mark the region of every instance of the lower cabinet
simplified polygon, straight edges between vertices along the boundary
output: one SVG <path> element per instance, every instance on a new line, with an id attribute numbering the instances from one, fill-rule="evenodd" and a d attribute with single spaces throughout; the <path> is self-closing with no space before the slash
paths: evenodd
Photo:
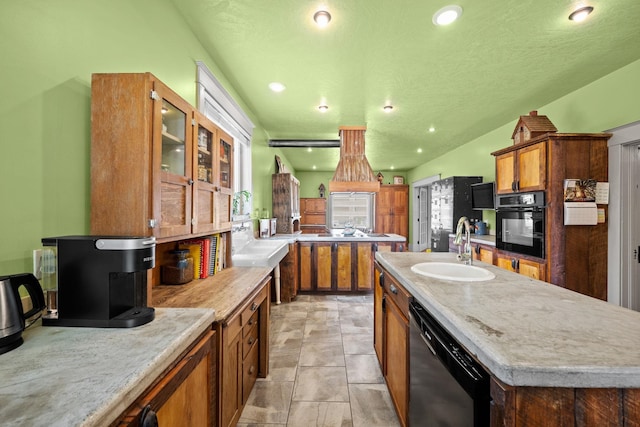
<path id="1" fill-rule="evenodd" d="M 231 427 L 236 425 L 257 378 L 263 378 L 268 375 L 269 321 L 269 299 L 270 279 L 263 283 L 260 291 L 252 297 L 242 302 L 237 310 L 222 324 L 217 325 L 222 335 L 221 346 L 219 403 L 220 401 L 220 427 Z"/>
<path id="2" fill-rule="evenodd" d="M 143 426 L 148 425 L 171 426 L 209 426 L 214 425 L 214 412 L 216 397 L 216 385 L 215 372 L 216 361 L 215 336 L 216 332 L 208 331 L 186 355 L 141 398 L 136 402 L 116 425 L 121 426 Z"/>
<path id="3" fill-rule="evenodd" d="M 297 243 L 289 243 L 288 248 L 289 250 L 287 254 L 280 263 L 280 277 L 281 297 L 281 301 L 287 303 L 295 300 L 299 289 L 299 256 L 297 248 Z M 274 296 L 276 292 L 272 292 L 272 299 L 275 300 Z"/>
<path id="4" fill-rule="evenodd" d="M 495 265 L 495 260 L 494 260 L 496 251 L 495 246 L 488 245 L 475 242 L 472 240 L 471 246 L 472 250 L 473 259 L 479 261 L 484 262 L 488 264 Z M 449 252 L 458 253 L 458 249 L 459 245 L 454 244 L 455 237 L 449 237 Z"/>
<path id="5" fill-rule="evenodd" d="M 508 254 L 496 253 L 496 265 L 501 268 L 524 275 L 531 278 L 543 281 L 545 281 L 545 269 L 546 267 L 544 262 L 538 262 L 515 255 L 511 253 Z"/>
<path id="6" fill-rule="evenodd" d="M 373 282 L 373 263 L 375 252 L 379 250 L 393 250 L 393 244 L 378 242 L 359 242 L 342 241 L 338 242 L 299 242 L 300 288 L 301 292 L 349 292 L 358 291 L 367 292 L 372 290 Z"/>
<path id="7" fill-rule="evenodd" d="M 409 322 L 408 318 L 410 295 L 395 279 L 385 273 L 383 269 L 376 262 L 375 266 L 374 313 L 374 348 L 399 419 L 402 426 L 407 426 L 408 418 L 409 390 Z"/>

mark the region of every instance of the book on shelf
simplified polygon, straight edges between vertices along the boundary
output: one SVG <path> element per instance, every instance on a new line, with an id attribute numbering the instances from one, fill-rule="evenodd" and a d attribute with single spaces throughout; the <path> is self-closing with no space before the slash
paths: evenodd
<path id="1" fill-rule="evenodd" d="M 194 278 L 198 278 L 203 279 L 213 275 L 225 268 L 226 252 L 226 243 L 224 238 L 219 233 L 208 237 L 186 240 L 179 243 L 179 248 L 189 250 L 191 256 L 194 264 Z"/>

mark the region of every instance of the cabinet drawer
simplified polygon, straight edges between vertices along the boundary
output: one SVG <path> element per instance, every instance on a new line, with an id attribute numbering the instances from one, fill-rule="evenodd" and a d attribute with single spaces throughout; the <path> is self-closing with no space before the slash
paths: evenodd
<path id="1" fill-rule="evenodd" d="M 235 336 L 239 334 L 242 329 L 241 317 L 240 315 L 236 315 L 230 319 L 224 326 L 223 331 L 223 339 L 227 342 L 231 342 Z"/>
<path id="2" fill-rule="evenodd" d="M 409 309 L 409 303 L 412 297 L 403 287 L 394 280 L 385 272 L 384 278 L 384 282 L 383 286 L 388 297 L 397 305 L 401 312 L 405 317 L 408 317 Z"/>
<path id="3" fill-rule="evenodd" d="M 256 309 L 253 313 L 249 319 L 246 324 L 243 325 L 243 336 L 245 336 L 245 338 L 257 324 L 259 319 L 259 313 Z"/>
<path id="4" fill-rule="evenodd" d="M 243 363 L 243 388 L 242 392 L 243 400 L 243 404 L 246 403 L 255 382 L 257 378 L 259 369 L 259 358 L 258 345 L 253 345 L 248 355 L 245 359 Z"/>
<path id="5" fill-rule="evenodd" d="M 252 299 L 243 311 L 241 316 L 242 318 L 242 326 L 247 325 L 262 303 L 266 298 L 267 292 L 267 288 L 265 285 L 260 292 Z"/>
<path id="6" fill-rule="evenodd" d="M 243 339 L 243 358 L 244 360 L 251 349 L 255 344 L 258 340 L 258 330 L 257 325 L 253 325 L 255 326 L 250 328 L 249 327 L 245 328 L 249 331 Z"/>

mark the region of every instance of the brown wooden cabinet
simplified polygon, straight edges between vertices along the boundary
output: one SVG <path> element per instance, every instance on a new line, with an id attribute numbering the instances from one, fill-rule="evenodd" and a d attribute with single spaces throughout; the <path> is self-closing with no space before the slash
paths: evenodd
<path id="1" fill-rule="evenodd" d="M 156 267 L 148 274 L 148 286 L 160 284 L 160 267 L 165 253 L 175 248 L 175 241 L 222 232 L 228 247 L 230 243 L 233 162 L 233 139 L 150 73 L 128 74 L 96 74 L 92 75 L 91 125 L 91 233 L 98 235 L 118 235 L 155 236 L 158 242 Z M 225 264 L 231 261 L 229 253 Z"/>
<path id="2" fill-rule="evenodd" d="M 515 272 L 534 279 L 545 281 L 545 270 L 546 266 L 544 262 L 539 262 L 513 253 L 499 252 L 495 255 L 496 265 L 499 267 L 509 271 Z"/>
<path id="3" fill-rule="evenodd" d="M 509 266 L 512 258 L 520 263 L 518 271 L 563 287 L 603 300 L 607 300 L 607 222 L 594 225 L 564 225 L 564 179 L 592 179 L 602 183 L 608 181 L 608 153 L 607 142 L 612 134 L 580 134 L 548 133 L 525 142 L 492 153 L 496 159 L 496 171 L 497 193 L 509 193 L 513 191 L 510 182 L 520 182 L 514 188 L 518 191 L 542 190 L 545 194 L 545 260 L 532 260 L 509 253 L 504 253 L 498 258 L 499 266 Z M 607 205 L 598 205 L 604 212 L 607 218 Z M 511 161 L 515 167 L 508 166 Z"/>
<path id="4" fill-rule="evenodd" d="M 539 142 L 539 143 L 531 145 L 505 153 L 496 156 L 495 162 L 496 168 L 496 193 L 500 194 L 518 192 L 544 190 L 546 187 L 546 174 L 547 170 L 546 157 L 546 142 Z"/>
<path id="5" fill-rule="evenodd" d="M 299 290 L 299 257 L 298 244 L 294 242 L 295 243 L 289 243 L 289 250 L 280 263 L 281 301 L 287 303 L 293 301 L 296 297 Z M 271 292 L 273 296 L 276 292 Z"/>
<path id="6" fill-rule="evenodd" d="M 326 198 L 301 198 L 300 201 L 301 216 L 300 223 L 301 229 L 303 233 L 321 233 L 326 231 Z"/>
<path id="7" fill-rule="evenodd" d="M 300 209 L 299 182 L 291 173 L 277 173 L 272 175 L 272 211 L 273 217 L 277 219 L 276 228 L 277 233 L 286 234 L 290 234 L 300 231 Z"/>
<path id="8" fill-rule="evenodd" d="M 220 409 L 220 425 L 224 427 L 235 426 L 246 403 L 257 377 L 265 378 L 268 374 L 269 346 L 269 304 L 270 280 L 266 280 L 259 288 L 259 291 L 253 296 L 241 302 L 238 308 L 224 323 L 216 325 L 222 335 L 220 361 L 220 386 L 219 393 L 221 397 L 219 401 Z"/>
<path id="9" fill-rule="evenodd" d="M 409 185 L 381 185 L 380 190 L 376 195 L 375 228 L 375 233 L 391 233 L 400 235 L 408 239 L 409 219 L 409 215 L 408 211 L 409 207 L 408 199 L 409 189 Z"/>
<path id="10" fill-rule="evenodd" d="M 144 417 L 150 418 L 156 415 L 159 425 L 166 426 L 186 425 L 195 426 L 207 426 L 214 425 L 213 409 L 216 401 L 215 372 L 214 368 L 216 364 L 215 337 L 215 331 L 209 331 L 197 342 L 185 356 L 181 358 L 167 374 L 163 376 L 139 399 L 130 407 L 122 418 L 113 425 L 137 427 L 143 425 Z"/>
<path id="11" fill-rule="evenodd" d="M 374 347 L 397 414 L 402 426 L 406 426 L 408 421 L 409 385 L 409 323 L 408 319 L 409 305 L 412 297 L 392 276 L 388 274 L 376 262 L 375 267 L 374 314 Z"/>
<path id="12" fill-rule="evenodd" d="M 390 242 L 319 241 L 317 242 L 299 242 L 300 292 L 370 292 L 373 288 L 373 265 L 375 252 L 379 250 L 393 251 L 397 246 Z M 398 249 L 403 250 L 403 245 L 397 244 Z"/>
<path id="13" fill-rule="evenodd" d="M 227 231 L 229 227 L 229 200 L 212 197 L 216 193 L 231 188 L 232 172 L 231 168 L 232 140 L 179 96 L 150 73 L 131 74 L 93 74 L 92 80 L 91 117 L 91 230 L 93 234 L 153 236 L 160 242 L 216 231 Z M 226 148 L 220 150 L 216 143 L 217 138 L 224 139 Z M 223 155 L 227 156 L 228 167 L 222 170 Z"/>

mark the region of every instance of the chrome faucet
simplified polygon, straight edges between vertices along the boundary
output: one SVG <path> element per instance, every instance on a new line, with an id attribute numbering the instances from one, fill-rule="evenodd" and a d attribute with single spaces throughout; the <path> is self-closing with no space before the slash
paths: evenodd
<path id="1" fill-rule="evenodd" d="M 457 259 L 464 262 L 465 264 L 472 265 L 473 263 L 473 258 L 471 246 L 470 241 L 470 234 L 471 226 L 469 221 L 467 217 L 463 216 L 459 219 L 457 224 L 456 231 L 456 235 L 454 241 L 455 244 L 458 245 L 458 252 Z M 465 231 L 466 242 L 463 246 L 462 241 L 462 234 L 463 230 Z"/>

